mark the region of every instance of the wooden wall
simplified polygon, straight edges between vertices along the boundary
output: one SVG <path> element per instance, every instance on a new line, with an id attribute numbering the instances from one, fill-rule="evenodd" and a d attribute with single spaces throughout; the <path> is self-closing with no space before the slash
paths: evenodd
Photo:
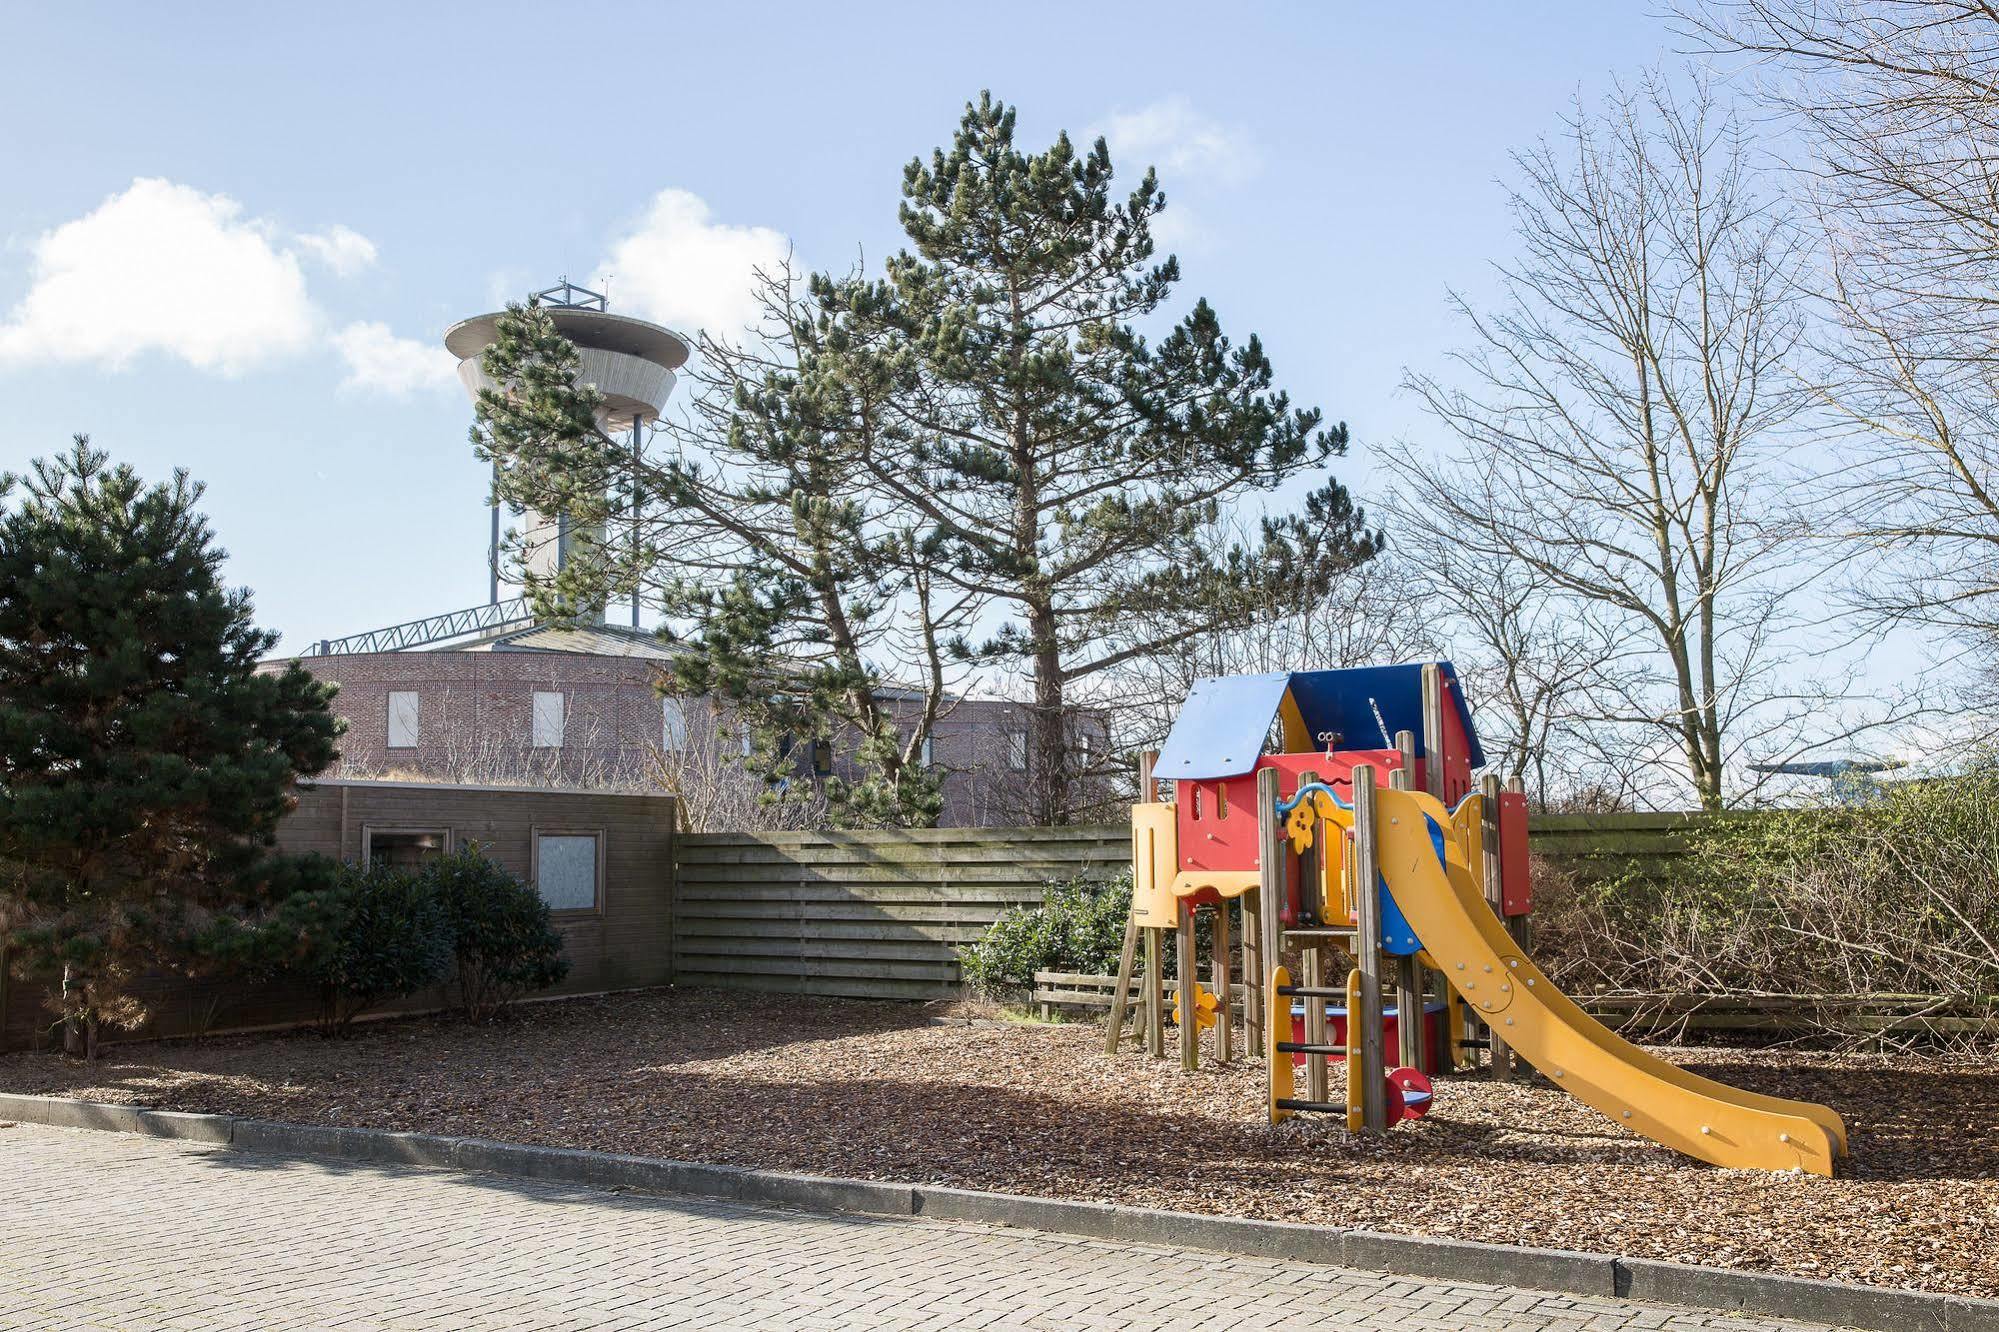
<path id="1" fill-rule="evenodd" d="M 599 910 L 554 913 L 570 965 L 568 977 L 549 994 L 579 994 L 666 984 L 672 980 L 671 902 L 675 815 L 670 797 L 431 784 L 324 780 L 301 790 L 299 806 L 280 826 L 278 840 L 283 851 L 317 853 L 358 863 L 366 828 L 449 829 L 454 850 L 471 842 L 522 879 L 531 881 L 533 831 L 603 833 L 602 890 Z M 278 984 L 249 986 L 153 974 L 139 988 L 153 1016 L 136 1038 L 302 1023 L 313 1019 L 319 998 L 303 986 Z M 52 1039 L 46 985 L 16 980 L 0 992 L 0 1050 L 45 1045 Z M 433 990 L 384 1009 L 414 1011 L 446 1006 L 447 996 Z"/>
<path id="2" fill-rule="evenodd" d="M 1083 826 L 1064 828 L 947 829 L 849 833 L 689 834 L 679 840 L 673 926 L 675 983 L 839 996 L 915 999 L 957 998 L 961 980 L 953 946 L 971 940 L 1010 906 L 1039 904 L 1045 883 L 1081 875 L 1112 877 L 1130 864 L 1129 827 Z"/>
<path id="3" fill-rule="evenodd" d="M 856 997 L 926 999 L 957 997 L 962 981 L 953 946 L 971 940 L 1009 906 L 1038 904 L 1044 884 L 1081 875 L 1111 877 L 1129 865 L 1129 828 L 1118 824 L 1063 828 L 997 828 L 827 834 L 689 834 L 680 838 L 673 929 L 676 983 Z M 1721 816 L 1669 813 L 1535 816 L 1530 840 L 1536 854 L 1597 875 L 1669 875 L 1701 819 Z"/>

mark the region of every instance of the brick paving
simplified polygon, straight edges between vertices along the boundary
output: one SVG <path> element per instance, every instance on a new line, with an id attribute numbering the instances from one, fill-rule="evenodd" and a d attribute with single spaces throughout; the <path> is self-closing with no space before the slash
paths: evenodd
<path id="1" fill-rule="evenodd" d="M 948 1328 L 1153 1330 L 1406 1329 L 1416 1332 L 1557 1328 L 1570 1332 L 1713 1328 L 1742 1332 L 1807 1332 L 1809 1325 L 925 1220 L 821 1216 L 701 1200 L 633 1196 L 456 1173 L 284 1160 L 135 1136 L 15 1125 L 0 1131 L 0 1329 L 320 1330 L 776 1328 L 799 1332 Z"/>

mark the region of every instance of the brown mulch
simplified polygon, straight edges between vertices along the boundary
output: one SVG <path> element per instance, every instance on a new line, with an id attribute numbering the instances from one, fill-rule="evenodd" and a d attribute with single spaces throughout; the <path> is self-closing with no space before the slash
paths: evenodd
<path id="1" fill-rule="evenodd" d="M 94 1069 L 46 1053 L 0 1057 L 0 1089 L 295 1121 L 434 1132 L 865 1178 L 886 1179 L 1639 1256 L 1999 1297 L 1999 1064 L 1705 1047 L 1668 1052 L 1684 1066 L 1745 1088 L 1829 1103 L 1847 1119 L 1853 1154 L 1839 1179 L 1714 1170 L 1632 1136 L 1537 1079 L 1502 1086 L 1482 1079 L 1443 1079 L 1433 1114 L 1377 1140 L 1354 1139 L 1324 1117 L 1266 1124 L 1260 1064 L 1206 1067 L 1192 1076 L 1131 1050 L 1105 1057 L 1100 1025 L 937 1024 L 911 1006 L 687 990 L 532 1006 L 491 1027 L 438 1019 L 371 1024 L 344 1041 L 301 1034 L 118 1046 Z"/>

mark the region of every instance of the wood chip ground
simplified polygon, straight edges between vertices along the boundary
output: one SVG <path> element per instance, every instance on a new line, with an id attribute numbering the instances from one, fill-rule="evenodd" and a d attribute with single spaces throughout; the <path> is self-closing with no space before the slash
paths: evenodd
<path id="1" fill-rule="evenodd" d="M 1639 1256 L 1999 1297 L 1999 1065 L 1713 1047 L 1662 1051 L 1688 1068 L 1748 1089 L 1830 1103 L 1850 1124 L 1852 1158 L 1838 1179 L 1713 1170 L 1634 1137 L 1540 1081 L 1441 1080 L 1434 1113 L 1379 1140 L 1354 1139 L 1325 1117 L 1273 1127 L 1264 1122 L 1261 1066 L 1247 1061 L 1190 1074 L 1132 1050 L 1105 1057 L 1099 1025 L 937 1024 L 917 1006 L 685 990 L 530 1006 L 494 1026 L 428 1018 L 368 1025 L 341 1041 L 301 1034 L 118 1046 L 95 1068 L 43 1053 L 0 1057 L 0 1089 L 295 1121 L 453 1134 L 842 1176 L 912 1182 Z"/>

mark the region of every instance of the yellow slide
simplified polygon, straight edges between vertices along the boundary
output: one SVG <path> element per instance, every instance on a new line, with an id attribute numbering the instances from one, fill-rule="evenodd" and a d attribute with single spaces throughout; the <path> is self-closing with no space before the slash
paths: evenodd
<path id="1" fill-rule="evenodd" d="M 1741 1091 L 1682 1070 L 1618 1037 L 1558 991 L 1522 952 L 1479 892 L 1447 810 L 1428 793 L 1383 790 L 1378 793 L 1377 843 L 1381 872 L 1398 907 L 1450 983 L 1507 1045 L 1566 1091 L 1612 1120 L 1665 1146 L 1721 1167 L 1805 1171 L 1831 1176 L 1834 1157 L 1846 1155 L 1846 1131 L 1840 1116 L 1826 1106 Z M 1440 864 L 1432 829 L 1440 829 L 1446 857 Z"/>

